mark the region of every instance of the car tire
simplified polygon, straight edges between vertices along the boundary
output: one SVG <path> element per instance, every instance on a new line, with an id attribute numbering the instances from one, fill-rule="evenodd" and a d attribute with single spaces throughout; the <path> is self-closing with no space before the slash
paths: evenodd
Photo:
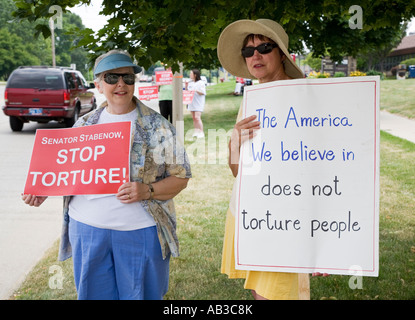
<path id="1" fill-rule="evenodd" d="M 24 123 L 22 120 L 17 117 L 13 116 L 10 116 L 9 120 L 12 131 L 18 132 L 22 131 L 22 130 Z"/>
<path id="2" fill-rule="evenodd" d="M 66 127 L 73 127 L 73 126 L 78 119 L 79 118 L 80 110 L 79 106 L 77 105 L 75 108 L 73 116 L 64 120 Z"/>

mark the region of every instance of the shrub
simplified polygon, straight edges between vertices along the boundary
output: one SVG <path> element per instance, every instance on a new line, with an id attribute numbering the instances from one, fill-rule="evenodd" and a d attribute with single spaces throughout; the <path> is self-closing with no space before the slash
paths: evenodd
<path id="1" fill-rule="evenodd" d="M 373 70 L 369 70 L 366 74 L 368 75 L 366 76 L 374 76 L 379 75 L 381 80 L 385 79 L 384 78 L 384 74 L 381 72 Z"/>
<path id="2" fill-rule="evenodd" d="M 408 67 L 407 68 L 411 65 L 415 65 L 415 58 L 409 58 L 411 59 L 407 59 L 400 62 L 400 64 L 404 64 Z"/>
<path id="3" fill-rule="evenodd" d="M 358 70 L 354 71 L 353 70 L 350 74 L 350 76 L 354 77 L 355 76 L 366 76 L 366 73 L 362 72 Z"/>
<path id="4" fill-rule="evenodd" d="M 308 76 L 308 78 L 326 78 L 330 77 L 330 74 L 326 72 L 323 73 L 319 72 L 312 71 Z"/>

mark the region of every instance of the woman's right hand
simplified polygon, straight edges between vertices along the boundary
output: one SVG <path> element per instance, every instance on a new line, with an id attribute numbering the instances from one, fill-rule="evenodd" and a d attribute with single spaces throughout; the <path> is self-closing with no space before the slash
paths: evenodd
<path id="1" fill-rule="evenodd" d="M 255 121 L 257 115 L 253 115 L 246 118 L 236 123 L 232 132 L 231 138 L 229 144 L 229 165 L 235 177 L 237 174 L 239 164 L 240 148 L 243 142 L 254 137 L 256 133 L 256 130 L 260 130 L 260 121 Z"/>
<path id="2" fill-rule="evenodd" d="M 259 130 L 260 128 L 260 121 L 253 121 L 256 119 L 256 115 L 252 115 L 252 116 L 246 118 L 238 122 L 234 127 L 231 138 L 232 142 L 237 142 L 237 146 L 239 150 L 243 142 L 249 139 L 252 139 L 255 135 L 255 130 Z"/>
<path id="3" fill-rule="evenodd" d="M 45 196 L 38 196 L 27 194 L 22 194 L 22 200 L 27 204 L 30 206 L 38 207 L 49 197 Z"/>

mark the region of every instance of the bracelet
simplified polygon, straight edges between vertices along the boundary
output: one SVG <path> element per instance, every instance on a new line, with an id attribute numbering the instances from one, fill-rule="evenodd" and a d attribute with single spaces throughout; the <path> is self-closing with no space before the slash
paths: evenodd
<path id="1" fill-rule="evenodd" d="M 150 196 L 148 200 L 153 200 L 154 193 L 154 189 L 152 185 L 153 184 L 147 184 L 149 188 L 149 190 Z"/>

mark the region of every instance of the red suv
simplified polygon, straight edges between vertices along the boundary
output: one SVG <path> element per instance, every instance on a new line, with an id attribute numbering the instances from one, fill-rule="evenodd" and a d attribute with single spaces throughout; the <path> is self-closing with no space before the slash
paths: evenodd
<path id="1" fill-rule="evenodd" d="M 96 100 L 93 92 L 88 89 L 96 87 L 92 84 L 88 85 L 81 73 L 79 71 L 68 68 L 60 67 L 33 66 L 29 67 L 20 67 L 12 72 L 7 82 L 5 93 L 5 106 L 3 106 L 3 110 L 6 115 L 10 117 L 10 126 L 13 131 L 21 131 L 25 122 L 34 121 L 41 123 L 46 123 L 52 120 L 64 122 L 67 127 L 71 127 L 77 121 L 78 117 L 96 108 Z"/>

